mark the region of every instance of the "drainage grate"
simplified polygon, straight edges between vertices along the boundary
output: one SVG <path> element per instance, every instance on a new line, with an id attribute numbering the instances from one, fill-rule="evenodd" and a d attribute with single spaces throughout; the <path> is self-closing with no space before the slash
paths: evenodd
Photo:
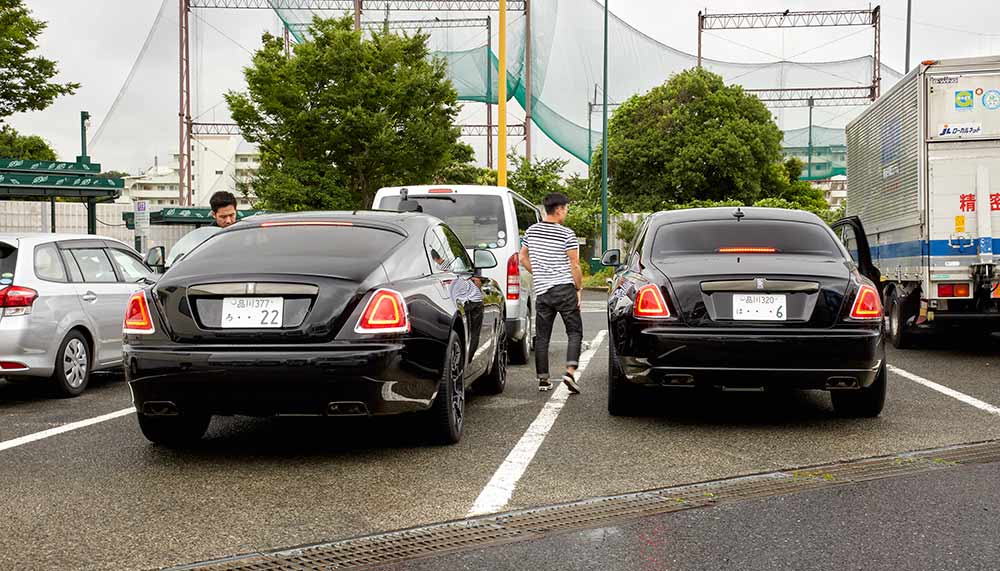
<path id="1" fill-rule="evenodd" d="M 350 569 L 395 563 L 406 560 L 536 538 L 544 533 L 599 526 L 608 522 L 654 515 L 724 503 L 795 493 L 806 490 L 887 478 L 953 467 L 957 465 L 1000 462 L 1000 441 L 914 452 L 890 457 L 881 457 L 701 483 L 525 510 L 491 516 L 267 553 L 257 553 L 177 567 L 173 570 L 234 571 L 304 571 Z"/>

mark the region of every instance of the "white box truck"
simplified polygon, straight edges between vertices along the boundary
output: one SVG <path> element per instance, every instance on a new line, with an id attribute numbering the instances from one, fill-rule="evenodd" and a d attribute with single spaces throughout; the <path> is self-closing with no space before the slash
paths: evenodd
<path id="1" fill-rule="evenodd" d="M 847 214 L 859 218 L 869 242 L 873 261 L 880 271 L 889 338 L 897 348 L 909 345 L 916 330 L 953 326 L 964 335 L 1000 329 L 1000 102 L 1000 56 L 922 62 L 847 126 L 848 164 Z"/>

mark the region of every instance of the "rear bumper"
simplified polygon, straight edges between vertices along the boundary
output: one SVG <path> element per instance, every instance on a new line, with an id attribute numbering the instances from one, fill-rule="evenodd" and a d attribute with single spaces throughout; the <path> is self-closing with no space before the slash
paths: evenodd
<path id="1" fill-rule="evenodd" d="M 32 330 L 30 316 L 17 316 L 15 317 L 3 317 L 0 321 L 0 361 L 22 364 L 26 367 L 12 370 L 0 370 L 0 377 L 9 376 L 29 376 L 48 377 L 53 373 L 55 360 L 54 351 L 49 348 L 52 339 L 56 337 L 58 332 Z"/>
<path id="2" fill-rule="evenodd" d="M 637 335 L 615 340 L 619 363 L 629 381 L 636 384 L 666 386 L 710 386 L 730 388 L 754 388 L 778 386 L 806 389 L 857 388 L 871 385 L 885 360 L 882 333 L 876 329 L 841 329 L 800 331 L 708 329 L 695 331 L 690 328 L 661 327 L 646 329 Z"/>
<path id="3" fill-rule="evenodd" d="M 126 375 L 137 411 L 169 402 L 178 412 L 193 411 L 227 415 L 315 415 L 336 414 L 330 407 L 337 403 L 356 405 L 361 402 L 365 413 L 375 415 L 394 414 L 428 409 L 436 395 L 439 372 L 424 369 L 404 358 L 404 346 L 400 344 L 344 344 L 292 351 L 262 350 L 234 350 L 230 348 L 199 348 L 185 351 L 184 347 L 154 348 L 125 347 Z"/>
<path id="4" fill-rule="evenodd" d="M 512 318 L 506 319 L 505 323 L 507 338 L 514 341 L 521 341 L 527 333 L 527 317 L 522 318 Z"/>

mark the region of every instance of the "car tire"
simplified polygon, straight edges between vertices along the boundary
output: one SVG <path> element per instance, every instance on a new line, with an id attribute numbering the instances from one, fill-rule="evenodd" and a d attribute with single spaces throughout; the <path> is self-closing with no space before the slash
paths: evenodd
<path id="1" fill-rule="evenodd" d="M 630 416 L 635 413 L 636 403 L 635 388 L 629 384 L 620 368 L 613 340 L 609 338 L 608 400 L 608 411 L 611 416 Z"/>
<path id="2" fill-rule="evenodd" d="M 508 352 L 505 320 L 501 320 L 497 341 L 495 344 L 496 348 L 493 365 L 488 373 L 479 381 L 479 386 L 482 391 L 487 394 L 501 394 L 505 389 L 507 374 Z"/>
<path id="3" fill-rule="evenodd" d="M 521 365 L 528 364 L 530 360 L 533 347 L 532 344 L 534 334 L 530 314 L 530 307 L 526 319 L 525 335 L 518 341 L 510 340 L 509 351 L 510 362 L 516 364 Z"/>
<path id="4" fill-rule="evenodd" d="M 89 380 L 92 361 L 90 347 L 87 341 L 80 332 L 73 330 L 64 338 L 57 351 L 53 373 L 50 378 L 55 395 L 60 398 L 70 398 L 78 396 L 85 390 Z"/>
<path id="5" fill-rule="evenodd" d="M 888 337 L 891 344 L 898 349 L 908 349 L 913 347 L 912 333 L 907 330 L 906 322 L 909 316 L 904 313 L 905 305 L 905 299 L 901 299 L 895 292 L 886 294 L 886 299 L 884 303 L 886 315 L 888 316 Z"/>
<path id="6" fill-rule="evenodd" d="M 137 414 L 138 423 L 142 432 L 146 439 L 155 444 L 171 447 L 181 447 L 195 443 L 203 437 L 211 421 L 211 415 L 202 413 L 188 413 L 174 416 L 151 416 L 143 414 Z"/>
<path id="7" fill-rule="evenodd" d="M 465 411 L 464 367 L 462 356 L 462 348 L 458 335 L 452 330 L 448 341 L 444 363 L 436 397 L 432 405 L 427 418 L 429 439 L 433 444 L 454 444 L 460 441 L 463 432 Z"/>
<path id="8" fill-rule="evenodd" d="M 879 416 L 884 407 L 887 393 L 887 370 L 884 362 L 877 374 L 874 383 L 868 387 L 854 390 L 831 390 L 831 397 L 834 408 L 838 415 L 848 417 L 866 417 L 871 418 Z"/>

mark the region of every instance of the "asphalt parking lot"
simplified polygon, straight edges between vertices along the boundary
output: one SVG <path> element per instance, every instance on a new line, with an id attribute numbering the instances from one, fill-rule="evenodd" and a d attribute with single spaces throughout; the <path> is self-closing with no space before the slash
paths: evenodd
<path id="1" fill-rule="evenodd" d="M 40 386 L 0 382 L 0 514 L 0 569 L 149 569 L 245 553 L 344 538 L 466 517 L 477 506 L 500 506 L 506 510 L 820 464 L 1000 438 L 1000 338 L 975 343 L 935 339 L 917 351 L 890 351 L 889 399 L 881 418 L 860 420 L 837 418 L 825 393 L 730 393 L 713 395 L 671 394 L 651 399 L 644 414 L 633 418 L 611 418 L 606 411 L 607 353 L 600 293 L 589 293 L 585 307 L 585 338 L 593 341 L 579 396 L 538 392 L 529 366 L 511 367 L 506 391 L 500 396 L 470 396 L 465 436 L 458 446 L 425 446 L 406 417 L 370 420 L 215 418 L 203 444 L 189 451 L 172 451 L 148 444 L 130 413 L 34 441 L 40 432 L 128 409 L 130 393 L 119 374 L 98 375 L 83 397 L 53 401 Z M 555 333 L 553 364 L 560 362 L 565 345 L 561 327 Z M 525 440 L 529 426 L 545 431 Z M 508 458 L 515 449 L 534 454 Z"/>

